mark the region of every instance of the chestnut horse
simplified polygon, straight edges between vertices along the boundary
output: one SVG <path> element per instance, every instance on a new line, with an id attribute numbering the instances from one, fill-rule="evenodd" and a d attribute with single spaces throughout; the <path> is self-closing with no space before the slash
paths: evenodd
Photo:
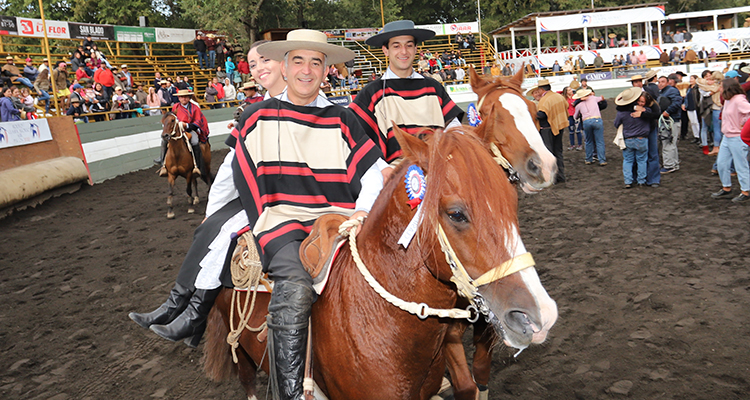
<path id="1" fill-rule="evenodd" d="M 486 129 L 488 138 L 479 139 L 472 128 L 462 127 L 436 132 L 427 143 L 393 128 L 404 154 L 404 160 L 388 180 L 357 237 L 361 259 L 371 275 L 385 290 L 424 312 L 426 306 L 443 309 L 454 308 L 460 293 L 469 293 L 473 305 L 482 310 L 505 343 L 520 348 L 543 341 L 557 317 L 557 307 L 541 285 L 533 267 L 520 261 L 531 259 L 517 239 L 517 203 L 513 187 L 490 155 L 487 141 L 493 129 Z M 351 250 L 345 245 L 333 264 L 327 286 L 314 305 L 311 326 L 314 355 L 314 379 L 321 390 L 329 399 L 427 399 L 439 391 L 446 363 L 443 353 L 445 335 L 453 320 L 434 316 L 418 316 L 388 303 L 365 279 L 353 260 Z M 249 398 L 255 399 L 255 378 L 258 368 L 268 371 L 265 338 L 249 330 L 242 331 L 237 351 L 238 363 L 234 365 L 226 342 L 229 329 L 232 289 L 224 289 L 218 297 L 209 318 L 205 348 L 205 369 L 210 378 L 221 380 L 236 370 Z M 403 177 L 411 165 L 419 166 L 425 173 L 427 185 L 416 236 L 407 248 L 397 243 L 417 211 L 410 207 Z M 258 293 L 248 325 L 255 328 L 265 321 L 270 296 Z M 459 280 L 456 265 L 461 265 L 468 276 Z M 238 304 L 245 302 L 245 292 L 239 292 Z M 235 315 L 231 325 L 238 326 L 239 317 Z M 435 232 L 444 232 L 444 241 Z"/>
<path id="2" fill-rule="evenodd" d="M 525 192 L 532 193 L 552 185 L 557 171 L 557 165 L 555 157 L 545 146 L 538 129 L 536 105 L 525 97 L 521 87 L 523 80 L 522 68 L 513 77 L 498 77 L 484 78 L 479 76 L 471 66 L 469 72 L 471 86 L 479 99 L 477 108 L 483 119 L 491 118 L 495 120 L 493 126 L 496 127 L 493 140 L 504 157 L 508 160 L 520 179 L 520 185 Z"/>
<path id="3" fill-rule="evenodd" d="M 187 183 L 186 191 L 188 198 L 188 214 L 195 213 L 194 205 L 199 204 L 198 189 L 198 177 L 193 173 L 194 163 L 187 134 L 177 123 L 177 116 L 170 111 L 163 115 L 161 122 L 163 126 L 162 138 L 169 141 L 164 163 L 168 175 L 168 181 L 169 189 L 167 202 L 168 208 L 167 218 L 171 220 L 175 216 L 172 207 L 175 181 L 178 176 L 184 177 Z M 211 148 L 209 143 L 200 144 L 204 167 L 201 177 L 209 187 L 212 179 L 210 170 L 211 156 Z M 195 190 L 195 196 L 191 193 Z"/>
<path id="4" fill-rule="evenodd" d="M 474 91 L 479 96 L 478 109 L 483 119 L 491 119 L 494 127 L 504 127 L 499 130 L 495 129 L 493 141 L 518 175 L 521 187 L 528 193 L 534 193 L 553 184 L 557 169 L 556 160 L 544 144 L 537 128 L 536 105 L 524 97 L 521 87 L 523 77 L 522 68 L 512 77 L 482 78 L 470 67 L 470 82 Z M 473 341 L 475 348 L 471 372 L 469 369 L 461 337 L 470 324 L 464 321 L 458 321 L 453 324 L 446 335 L 445 352 L 448 367 L 452 380 L 453 395 L 456 400 L 471 400 L 488 397 L 487 387 L 490 377 L 493 344 L 497 342 L 497 337 L 484 320 L 473 324 Z M 483 130 L 489 127 L 486 122 L 478 127 L 479 135 L 485 135 Z"/>

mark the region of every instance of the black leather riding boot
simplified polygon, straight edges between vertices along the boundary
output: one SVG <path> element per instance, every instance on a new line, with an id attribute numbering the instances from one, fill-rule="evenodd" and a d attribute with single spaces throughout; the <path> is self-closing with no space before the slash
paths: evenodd
<path id="1" fill-rule="evenodd" d="M 194 145 L 192 146 L 194 161 L 195 159 L 195 166 L 196 166 L 193 172 L 194 174 L 201 175 L 201 171 L 203 170 L 202 163 L 203 163 L 201 150 L 200 146 L 200 142 L 198 145 Z"/>
<path id="2" fill-rule="evenodd" d="M 209 290 L 196 290 L 191 298 L 187 308 L 173 321 L 167 325 L 154 325 L 150 326 L 151 330 L 160 336 L 171 341 L 176 341 L 188 338 L 191 339 L 185 343 L 193 347 L 197 346 L 204 331 L 207 318 L 217 296 L 221 290 L 221 286 L 220 288 Z M 198 336 L 196 340 L 195 336 Z"/>
<path id="3" fill-rule="evenodd" d="M 161 149 L 160 158 L 154 160 L 154 163 L 157 164 L 163 165 L 165 158 L 165 157 L 167 150 L 168 142 L 166 139 L 162 138 Z"/>
<path id="4" fill-rule="evenodd" d="M 129 317 L 141 326 L 148 329 L 152 325 L 158 325 L 167 324 L 173 321 L 178 315 L 184 311 L 187 306 L 192 293 L 189 289 L 184 287 L 178 283 L 177 282 L 170 292 L 168 300 L 155 310 L 149 313 L 130 313 Z"/>
<path id="5" fill-rule="evenodd" d="M 282 281 L 275 283 L 269 306 L 269 315 L 267 319 L 267 325 L 270 331 L 269 339 L 271 382 L 272 391 L 275 399 L 288 400 L 299 400 L 303 394 L 303 383 L 307 340 L 308 336 L 308 324 L 315 295 L 310 287 L 299 283 Z"/>

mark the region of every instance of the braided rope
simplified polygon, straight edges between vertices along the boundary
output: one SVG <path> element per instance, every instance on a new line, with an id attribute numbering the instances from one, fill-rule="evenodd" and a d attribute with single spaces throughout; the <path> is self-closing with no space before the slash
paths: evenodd
<path id="1" fill-rule="evenodd" d="M 236 352 L 242 332 L 246 329 L 251 332 L 260 332 L 267 328 L 265 320 L 258 328 L 249 327 L 248 323 L 255 306 L 258 287 L 263 274 L 252 232 L 248 231 L 242 235 L 238 241 L 237 246 L 230 265 L 232 280 L 235 290 L 233 290 L 230 308 L 230 332 L 227 337 L 227 342 L 231 348 L 234 364 L 238 363 Z M 244 304 L 240 304 L 239 291 L 235 288 L 245 288 L 250 292 L 252 287 L 252 296 L 248 293 L 246 294 Z M 235 303 L 239 322 L 235 329 L 234 325 Z"/>
<path id="2" fill-rule="evenodd" d="M 342 223 L 339 229 L 339 234 L 349 237 L 349 243 L 352 256 L 356 266 L 367 282 L 383 299 L 402 310 L 408 312 L 417 316 L 421 319 L 425 319 L 429 316 L 435 316 L 440 318 L 471 319 L 472 315 L 471 311 L 453 308 L 454 309 L 438 309 L 432 308 L 424 303 L 416 303 L 403 300 L 390 293 L 378 283 L 366 267 L 363 262 L 358 251 L 356 243 L 356 234 L 351 231 L 361 225 L 363 220 L 349 220 Z"/>

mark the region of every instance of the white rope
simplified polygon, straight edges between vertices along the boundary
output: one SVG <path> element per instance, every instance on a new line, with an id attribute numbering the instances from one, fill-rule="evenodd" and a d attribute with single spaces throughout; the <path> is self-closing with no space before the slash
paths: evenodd
<path id="1" fill-rule="evenodd" d="M 390 293 L 378 283 L 376 279 L 371 274 L 364 264 L 359 254 L 356 243 L 356 234 L 351 231 L 361 225 L 362 220 L 350 220 L 343 222 L 339 229 L 339 233 L 344 236 L 349 236 L 349 243 L 352 256 L 358 269 L 370 286 L 385 300 L 404 311 L 408 312 L 417 316 L 422 320 L 430 316 L 435 316 L 440 318 L 471 319 L 473 314 L 469 311 L 455 308 L 451 309 L 438 309 L 432 308 L 424 303 L 407 302 Z"/>

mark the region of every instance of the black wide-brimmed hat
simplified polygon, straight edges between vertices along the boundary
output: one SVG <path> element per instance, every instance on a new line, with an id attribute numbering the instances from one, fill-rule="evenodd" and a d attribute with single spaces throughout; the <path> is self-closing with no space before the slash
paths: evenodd
<path id="1" fill-rule="evenodd" d="M 390 39 L 397 36 L 408 35 L 413 36 L 415 40 L 415 44 L 418 44 L 423 41 L 428 40 L 434 37 L 436 34 L 433 30 L 415 28 L 413 21 L 407 20 L 400 20 L 387 23 L 379 34 L 373 36 L 364 41 L 365 43 L 373 47 L 380 47 L 387 44 Z"/>

